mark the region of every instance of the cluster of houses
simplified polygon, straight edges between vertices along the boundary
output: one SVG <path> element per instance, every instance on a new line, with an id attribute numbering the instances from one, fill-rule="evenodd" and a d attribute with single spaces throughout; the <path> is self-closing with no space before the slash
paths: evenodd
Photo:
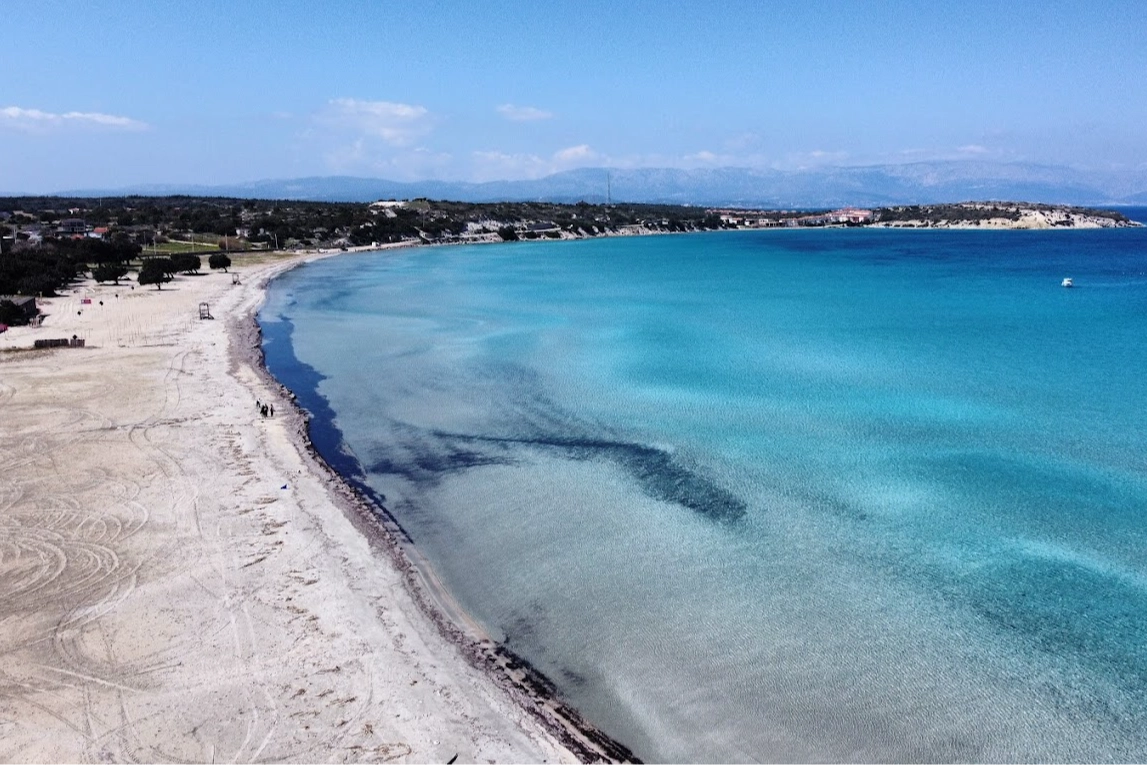
<path id="1" fill-rule="evenodd" d="M 874 222 L 874 214 L 872 210 L 845 207 L 837 210 L 822 213 L 808 214 L 796 212 L 786 212 L 727 209 L 716 209 L 709 211 L 719 216 L 724 225 L 740 228 L 808 227 L 838 225 L 864 225 Z"/>
<path id="2" fill-rule="evenodd" d="M 35 214 L 19 211 L 0 211 L 0 252 L 36 246 L 45 239 L 66 237 L 103 239 L 111 234 L 125 234 L 136 243 L 145 247 L 155 242 L 159 233 L 154 225 L 94 226 L 88 224 L 81 216 L 83 209 L 44 210 Z M 304 238 L 279 241 L 281 234 L 259 226 L 259 211 L 243 209 L 234 234 L 251 248 L 309 246 L 346 248 L 362 242 L 377 225 L 379 232 L 393 228 L 382 224 L 382 219 L 397 218 L 404 208 L 415 208 L 432 218 L 449 218 L 451 213 L 433 209 L 423 200 L 379 200 L 368 205 L 373 218 L 354 226 L 314 227 L 304 234 L 294 233 Z M 467 221 L 463 230 L 457 233 L 439 232 L 432 237 L 438 241 L 500 241 L 499 231 L 510 228 L 524 238 L 568 238 L 608 231 L 613 234 L 643 233 L 648 229 L 665 231 L 690 230 L 700 224 L 665 219 L 613 225 L 609 215 L 586 216 L 586 226 L 572 227 L 545 220 L 505 222 L 489 219 Z M 826 212 L 752 210 L 731 208 L 705 210 L 709 216 L 719 217 L 722 227 L 754 229 L 764 228 L 863 225 L 874 223 L 877 217 L 873 210 L 845 207 Z M 391 241 L 393 236 L 379 233 L 378 241 Z"/>
<path id="3" fill-rule="evenodd" d="M 35 219 L 40 216 L 20 211 L 10 212 L 0 212 L 0 224 L 6 224 L 3 228 L 3 252 L 20 245 L 33 246 L 40 244 L 45 238 L 69 238 L 74 239 L 85 238 L 102 239 L 109 235 L 110 229 L 106 226 L 94 226 L 87 223 L 84 219 L 76 217 L 66 217 L 50 222 Z M 146 225 L 119 226 L 115 231 L 125 233 L 137 243 L 143 244 L 152 242 L 156 234 L 155 227 Z"/>

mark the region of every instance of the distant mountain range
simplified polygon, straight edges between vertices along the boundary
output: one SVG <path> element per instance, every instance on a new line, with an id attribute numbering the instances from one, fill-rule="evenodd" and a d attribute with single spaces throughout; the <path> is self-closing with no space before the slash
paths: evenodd
<path id="1" fill-rule="evenodd" d="M 220 185 L 172 184 L 62 191 L 59 196 L 182 195 L 353 202 L 422 197 L 471 202 L 518 201 L 579 202 L 602 203 L 609 197 L 616 202 L 631 202 L 769 208 L 773 209 L 918 204 L 975 200 L 1010 200 L 1080 205 L 1147 205 L 1147 170 L 1112 173 L 1082 171 L 1064 167 L 1019 163 L 995 163 L 968 161 L 945 161 L 904 164 L 815 168 L 792 171 L 740 168 L 698 169 L 621 169 L 587 168 L 557 173 L 540 179 L 477 183 L 438 181 L 405 182 L 346 176 L 314 177 Z"/>

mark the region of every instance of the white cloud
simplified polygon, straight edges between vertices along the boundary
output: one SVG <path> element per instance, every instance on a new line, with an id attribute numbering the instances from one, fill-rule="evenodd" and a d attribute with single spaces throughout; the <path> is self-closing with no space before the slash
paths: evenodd
<path id="1" fill-rule="evenodd" d="M 554 153 L 553 158 L 555 163 L 568 166 L 581 165 L 591 162 L 596 162 L 602 159 L 601 155 L 594 151 L 591 147 L 586 144 L 581 144 L 561 149 Z"/>
<path id="2" fill-rule="evenodd" d="M 611 164 L 611 160 L 593 149 L 588 144 L 580 144 L 558 150 L 548 156 L 542 156 L 530 153 L 510 153 L 493 150 L 475 151 L 471 153 L 472 166 L 471 178 L 476 181 L 529 178 L 534 179 L 565 170 L 581 167 Z"/>
<path id="3" fill-rule="evenodd" d="M 347 144 L 341 144 L 324 151 L 322 156 L 328 169 L 336 173 L 364 171 L 399 180 L 415 180 L 437 176 L 452 165 L 453 157 L 450 153 L 433 151 L 426 148 L 382 149 L 377 143 L 364 138 L 359 138 Z"/>
<path id="4" fill-rule="evenodd" d="M 332 99 L 315 118 L 320 124 L 354 131 L 366 136 L 378 138 L 393 146 L 407 146 L 432 130 L 432 120 L 429 111 L 423 106 L 383 101 L 370 101 L 347 98 Z"/>
<path id="5" fill-rule="evenodd" d="M 327 169 L 334 172 L 361 172 L 401 180 L 415 180 L 447 174 L 454 161 L 452 154 L 424 145 L 423 140 L 434 131 L 436 118 L 425 106 L 385 101 L 377 101 L 349 98 L 336 98 L 328 101 L 303 124 L 297 135 L 301 150 L 321 157 Z"/>
<path id="6" fill-rule="evenodd" d="M 679 167 L 685 169 L 705 169 L 729 167 L 745 167 L 752 168 L 767 167 L 769 163 L 769 157 L 756 152 L 741 151 L 735 152 L 716 152 L 706 149 L 692 153 L 663 159 L 650 157 L 649 165 L 659 164 L 663 166 Z"/>
<path id="7" fill-rule="evenodd" d="M 847 152 L 839 151 L 827 151 L 818 149 L 811 151 L 808 155 L 811 159 L 820 160 L 834 160 L 843 159 L 848 156 Z"/>
<path id="8" fill-rule="evenodd" d="M 507 120 L 519 122 L 536 121 L 550 119 L 555 115 L 551 112 L 547 111 L 531 106 L 519 106 L 511 104 L 502 104 L 495 109 Z"/>
<path id="9" fill-rule="evenodd" d="M 774 169 L 789 170 L 801 170 L 810 168 L 837 165 L 844 163 L 851 157 L 847 151 L 832 151 L 820 149 L 804 152 L 794 152 L 789 154 L 781 160 L 773 164 Z"/>
<path id="10" fill-rule="evenodd" d="M 15 106 L 0 107 L 0 125 L 31 132 L 66 127 L 81 127 L 136 131 L 145 130 L 150 127 L 147 123 L 126 117 L 94 112 L 82 112 L 74 111 L 63 113 L 46 112 L 38 109 L 27 109 Z"/>
<path id="11" fill-rule="evenodd" d="M 702 150 L 693 154 L 685 155 L 682 159 L 687 163 L 695 163 L 709 165 L 725 162 L 724 157 L 708 150 Z"/>
<path id="12" fill-rule="evenodd" d="M 472 156 L 473 164 L 472 179 L 478 182 L 505 179 L 540 178 L 552 172 L 552 165 L 544 159 L 534 154 L 519 153 L 515 154 L 497 151 L 473 151 Z"/>
<path id="13" fill-rule="evenodd" d="M 990 159 L 994 161 L 1014 161 L 1019 158 L 1015 153 L 1003 148 L 995 148 L 978 144 L 967 144 L 956 147 L 918 147 L 901 149 L 896 151 L 872 153 L 863 157 L 863 164 L 896 164 L 906 162 L 945 161 L 980 159 Z"/>
<path id="14" fill-rule="evenodd" d="M 688 154 L 662 154 L 654 153 L 619 155 L 603 153 L 586 144 L 579 144 L 557 150 L 548 156 L 529 153 L 510 153 L 498 151 L 475 151 L 471 153 L 471 179 L 477 181 L 509 179 L 539 178 L 561 171 L 584 167 L 602 167 L 622 169 L 673 167 L 687 169 L 744 166 L 749 167 L 766 167 L 768 158 L 758 154 L 727 154 L 704 149 Z"/>

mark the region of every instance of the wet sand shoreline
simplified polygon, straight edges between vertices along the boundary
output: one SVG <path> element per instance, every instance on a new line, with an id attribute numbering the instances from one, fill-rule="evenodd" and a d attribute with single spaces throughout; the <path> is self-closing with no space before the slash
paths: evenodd
<path id="1" fill-rule="evenodd" d="M 598 757 L 592 748 L 567 747 L 537 717 L 526 690 L 498 680 L 477 644 L 435 611 L 384 534 L 367 504 L 310 454 L 304 419 L 263 369 L 254 317 L 268 279 L 318 255 L 237 257 L 238 286 L 227 273 L 178 278 L 162 290 L 79 281 L 42 305 L 47 315 L 42 328 L 16 327 L 0 336 L 0 449 L 5 475 L 0 497 L 0 761 L 430 761 L 567 762 Z M 85 337 L 86 348 L 30 350 L 35 338 Z M 255 401 L 275 403 L 275 418 L 261 417 Z M 208 302 L 215 321 L 199 320 L 198 303 Z"/>
<path id="2" fill-rule="evenodd" d="M 407 588 L 446 638 L 457 644 L 471 663 L 485 672 L 582 762 L 640 762 L 633 752 L 598 729 L 582 717 L 578 711 L 561 700 L 553 683 L 523 658 L 491 639 L 454 599 L 435 574 L 432 566 L 420 553 L 401 524 L 386 508 L 384 499 L 365 483 L 341 472 L 326 459 L 311 439 L 312 417 L 300 405 L 298 396 L 269 371 L 262 342 L 263 332 L 257 320 L 258 306 L 233 329 L 247 355 L 245 360 L 258 370 L 268 384 L 278 386 L 283 399 L 288 402 L 295 436 L 327 478 L 333 494 L 346 504 L 346 510 L 359 522 L 360 528 L 404 576 Z M 337 429 L 327 415 L 318 425 L 337 436 Z M 262 282 L 264 291 L 271 281 L 271 277 Z M 344 470 L 354 461 L 348 456 Z"/>

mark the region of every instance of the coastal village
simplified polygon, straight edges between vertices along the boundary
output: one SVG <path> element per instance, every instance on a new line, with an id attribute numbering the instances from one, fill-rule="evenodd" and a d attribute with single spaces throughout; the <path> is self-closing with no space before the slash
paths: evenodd
<path id="1" fill-rule="evenodd" d="M 172 251 L 254 250 L 356 247 L 401 242 L 417 243 L 474 242 L 525 239 L 565 239 L 609 235 L 631 235 L 705 230 L 864 225 L 874 222 L 874 211 L 851 208 L 818 212 L 625 205 L 591 206 L 532 203 L 487 205 L 413 200 L 384 200 L 365 205 L 333 205 L 350 209 L 333 223 L 315 215 L 314 203 L 279 202 L 266 211 L 261 203 L 236 200 L 225 209 L 219 205 L 217 221 L 193 220 L 187 211 L 214 205 L 215 200 L 172 200 L 164 208 L 168 216 L 144 215 L 145 223 L 136 220 L 139 209 L 127 200 L 83 206 L 18 208 L 0 213 L 5 252 L 38 246 L 46 240 L 87 238 L 98 239 L 125 238 L 157 255 Z"/>
<path id="2" fill-rule="evenodd" d="M 1135 225 L 1117 212 L 1065 206 L 999 202 L 976 202 L 863 209 L 848 207 L 822 211 L 741 209 L 646 204 L 574 205 L 534 202 L 485 204 L 418 200 L 388 200 L 365 204 L 178 197 L 124 199 L 11 198 L 0 201 L 0 247 L 4 253 L 40 246 L 45 240 L 89 238 L 128 240 L 154 255 L 188 251 L 292 250 L 374 246 L 390 243 L 435 243 L 577 238 L 711 230 L 872 226 L 899 228 L 1093 228 Z"/>
<path id="3" fill-rule="evenodd" d="M 74 278 L 90 274 L 98 283 L 128 278 L 129 267 L 148 274 L 137 282 L 161 285 L 179 273 L 199 273 L 205 255 L 213 268 L 227 269 L 232 254 L 278 251 L 331 252 L 403 246 L 579 239 L 604 236 L 633 236 L 711 231 L 853 227 L 959 229 L 1059 229 L 1139 226 L 1118 212 L 1054 205 L 988 202 L 864 209 L 849 207 L 823 211 L 767 210 L 617 203 L 608 205 L 513 202 L 484 204 L 425 200 L 382 200 L 366 204 L 180 197 L 97 199 L 66 199 L 42 197 L 0 199 L 0 326 L 35 322 L 39 311 L 33 298 L 49 297 Z"/>

